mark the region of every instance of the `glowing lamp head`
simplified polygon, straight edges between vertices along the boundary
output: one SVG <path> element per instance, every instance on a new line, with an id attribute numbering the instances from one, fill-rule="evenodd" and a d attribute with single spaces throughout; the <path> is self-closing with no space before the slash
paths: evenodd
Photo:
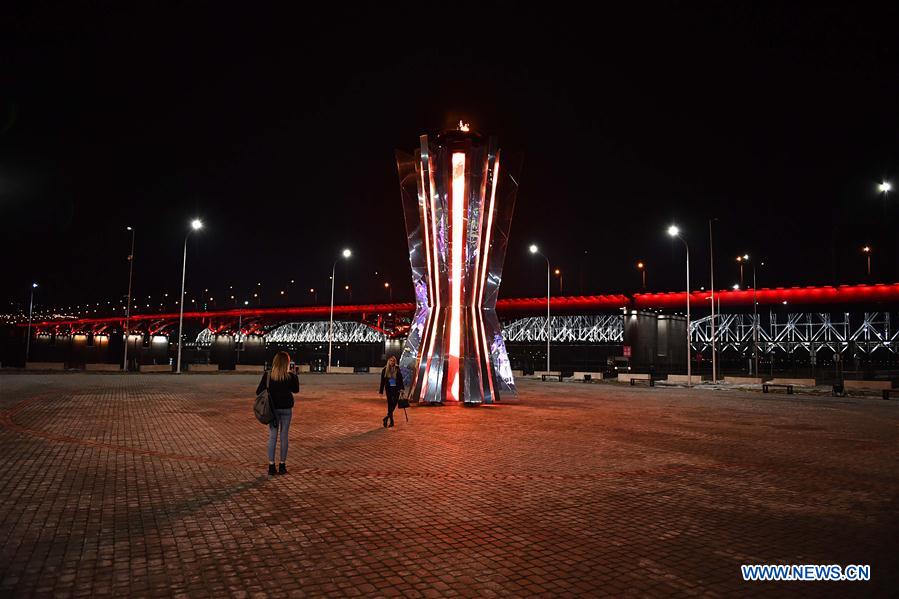
<path id="1" fill-rule="evenodd" d="M 870 253 L 871 249 L 870 246 L 865 246 L 861 249 L 865 253 Z"/>
<path id="2" fill-rule="evenodd" d="M 127 226 L 126 229 L 127 231 L 131 231 L 134 229 L 130 226 Z"/>
<path id="3" fill-rule="evenodd" d="M 734 284 L 732 288 L 734 289 L 732 290 L 738 290 L 740 289 L 740 285 L 738 284 Z"/>
<path id="4" fill-rule="evenodd" d="M 879 190 L 882 192 L 887 192 L 891 191 L 891 184 L 888 182 L 882 182 L 879 186 Z"/>
<path id="5" fill-rule="evenodd" d="M 389 288 L 390 285 L 389 282 L 385 282 L 384 285 L 385 288 Z"/>
<path id="6" fill-rule="evenodd" d="M 460 120 L 458 124 L 458 130 L 464 132 L 469 132 L 470 130 L 470 124 L 466 123 L 461 120 Z"/>
<path id="7" fill-rule="evenodd" d="M 529 249 L 530 253 L 535 254 L 538 252 L 538 246 L 533 244 L 529 246 Z"/>
<path id="8" fill-rule="evenodd" d="M 32 284 L 32 287 L 37 289 L 38 285 L 36 282 Z"/>
<path id="9" fill-rule="evenodd" d="M 643 262 L 638 262 L 636 266 L 637 268 L 641 270 L 645 268 L 645 266 Z"/>
<path id="10" fill-rule="evenodd" d="M 676 237 L 678 236 L 680 232 L 679 228 L 675 225 L 671 225 L 667 230 L 668 235 L 672 237 Z"/>
<path id="11" fill-rule="evenodd" d="M 195 219 L 191 222 L 191 226 L 193 230 L 198 230 L 202 228 L 203 224 L 201 220 L 199 219 Z"/>
<path id="12" fill-rule="evenodd" d="M 560 269 L 555 269 L 554 272 L 555 275 L 560 275 L 561 273 Z"/>
<path id="13" fill-rule="evenodd" d="M 351 250 L 349 249 L 344 249 L 342 252 L 342 256 L 345 258 L 350 258 L 352 254 Z"/>

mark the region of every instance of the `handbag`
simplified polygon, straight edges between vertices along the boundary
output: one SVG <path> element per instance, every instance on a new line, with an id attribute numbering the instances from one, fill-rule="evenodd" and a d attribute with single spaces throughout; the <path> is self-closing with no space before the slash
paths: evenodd
<path id="1" fill-rule="evenodd" d="M 254 403 L 254 413 L 258 421 L 263 424 L 272 424 L 275 420 L 275 414 L 272 403 L 269 387 L 270 374 L 266 372 L 266 386 L 264 390 L 258 394 Z"/>

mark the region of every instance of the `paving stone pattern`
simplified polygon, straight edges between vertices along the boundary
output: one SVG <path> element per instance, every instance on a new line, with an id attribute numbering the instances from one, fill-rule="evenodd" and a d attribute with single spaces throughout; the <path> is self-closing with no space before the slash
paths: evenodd
<path id="1" fill-rule="evenodd" d="M 899 402 L 864 399 L 522 381 L 519 400 L 488 408 L 412 407 L 408 424 L 399 410 L 395 429 L 381 428 L 384 404 L 370 375 L 304 375 L 291 430 L 288 476 L 266 477 L 265 430 L 251 415 L 257 377 L 240 375 L 9 374 L 0 376 L 0 596 L 260 597 L 641 596 L 895 596 L 899 583 Z M 743 563 L 872 564 L 871 583 L 743 583 L 738 566 Z"/>

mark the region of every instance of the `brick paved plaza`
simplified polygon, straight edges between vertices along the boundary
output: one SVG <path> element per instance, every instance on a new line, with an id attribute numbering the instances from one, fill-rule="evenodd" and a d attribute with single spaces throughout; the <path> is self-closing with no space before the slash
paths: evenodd
<path id="1" fill-rule="evenodd" d="M 521 381 L 519 402 L 492 407 L 411 408 L 407 425 L 400 411 L 396 429 L 381 429 L 382 406 L 373 375 L 305 375 L 294 415 L 287 477 L 265 476 L 265 428 L 254 421 L 251 410 L 257 377 L 234 375 L 71 375 L 4 375 L 0 382 L 0 596 L 409 596 L 730 596 L 734 594 L 831 596 L 895 594 L 899 578 L 897 519 L 899 404 L 878 399 L 764 395 L 752 393 Z M 741 563 L 872 564 L 871 583 L 743 583 Z"/>

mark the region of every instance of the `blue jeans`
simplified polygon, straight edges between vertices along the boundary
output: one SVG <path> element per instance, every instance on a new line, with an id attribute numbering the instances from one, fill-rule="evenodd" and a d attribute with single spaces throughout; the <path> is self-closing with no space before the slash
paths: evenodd
<path id="1" fill-rule="evenodd" d="M 280 428 L 281 447 L 280 448 L 280 462 L 286 462 L 288 447 L 288 436 L 290 424 L 292 416 L 292 409 L 275 409 L 276 420 L 269 425 L 268 457 L 270 463 L 273 463 L 275 458 L 275 450 L 278 437 L 278 432 Z"/>

